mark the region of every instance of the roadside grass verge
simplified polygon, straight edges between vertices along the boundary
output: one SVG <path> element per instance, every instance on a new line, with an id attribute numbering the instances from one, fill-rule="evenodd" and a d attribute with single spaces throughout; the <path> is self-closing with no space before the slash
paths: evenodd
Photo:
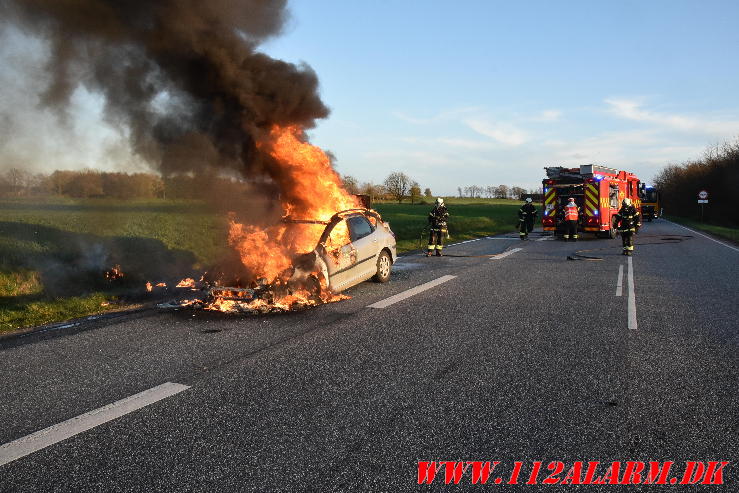
<path id="1" fill-rule="evenodd" d="M 161 281 L 170 282 L 183 273 L 200 271 L 226 248 L 225 236 L 227 227 L 225 218 L 203 208 L 201 203 L 194 201 L 124 201 L 109 199 L 74 200 L 62 198 L 50 198 L 43 200 L 0 200 L 0 333 L 31 326 L 99 313 L 121 307 L 115 303 L 123 293 L 142 288 L 147 281 Z M 119 264 L 125 275 L 119 279 L 105 279 L 105 272 Z"/>
<path id="2" fill-rule="evenodd" d="M 725 226 L 721 226 L 703 223 L 694 220 L 681 217 L 665 215 L 665 219 L 666 219 L 693 229 L 705 232 L 713 235 L 733 242 L 739 244 L 739 228 L 734 228 Z"/>

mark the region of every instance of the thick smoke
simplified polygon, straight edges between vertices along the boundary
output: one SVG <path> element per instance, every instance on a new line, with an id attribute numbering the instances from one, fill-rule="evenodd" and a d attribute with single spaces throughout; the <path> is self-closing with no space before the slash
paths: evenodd
<path id="1" fill-rule="evenodd" d="M 81 85 L 105 96 L 105 119 L 128 134 L 134 151 L 165 174 L 205 170 L 209 165 L 234 170 L 245 176 L 276 176 L 269 158 L 258 151 L 257 142 L 274 124 L 312 127 L 316 119 L 328 116 L 328 110 L 319 98 L 317 77 L 310 68 L 275 60 L 255 50 L 259 43 L 281 31 L 286 15 L 284 0 L 0 0 L 0 18 L 49 41 L 51 52 L 46 72 L 49 82 L 42 96 L 42 105 L 57 110 L 63 115 L 76 88 Z"/>

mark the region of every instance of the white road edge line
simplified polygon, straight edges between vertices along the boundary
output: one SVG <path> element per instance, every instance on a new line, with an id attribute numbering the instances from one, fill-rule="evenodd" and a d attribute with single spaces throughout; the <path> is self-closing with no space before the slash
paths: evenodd
<path id="1" fill-rule="evenodd" d="M 369 308 L 373 308 L 382 309 L 415 295 L 455 278 L 457 277 L 449 274 L 402 292 L 390 297 L 367 306 Z"/>
<path id="2" fill-rule="evenodd" d="M 632 258 L 628 257 L 628 328 L 632 330 L 637 330 L 638 326 L 637 323 L 634 279 Z"/>
<path id="3" fill-rule="evenodd" d="M 491 260 L 495 260 L 504 258 L 517 252 L 523 249 L 521 248 L 515 248 L 510 250 L 509 250 L 502 253 L 490 257 Z"/>
<path id="4" fill-rule="evenodd" d="M 11 462 L 79 434 L 105 423 L 191 388 L 189 386 L 168 382 L 152 388 L 94 410 L 49 427 L 0 446 L 0 466 Z"/>
<path id="5" fill-rule="evenodd" d="M 703 237 L 735 251 L 739 252 L 739 248 L 729 245 L 713 238 L 709 236 L 694 230 L 674 222 L 664 219 L 663 220 L 671 224 L 675 225 L 692 232 Z"/>
<path id="6" fill-rule="evenodd" d="M 622 263 L 619 267 L 617 281 L 616 290 L 616 294 L 614 294 L 618 297 L 622 296 L 623 280 L 623 265 Z"/>

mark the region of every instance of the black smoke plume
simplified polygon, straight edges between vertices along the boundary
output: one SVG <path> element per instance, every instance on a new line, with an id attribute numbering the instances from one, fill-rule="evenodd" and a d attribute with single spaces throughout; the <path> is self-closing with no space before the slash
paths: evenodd
<path id="1" fill-rule="evenodd" d="M 256 144 L 273 124 L 312 127 L 316 119 L 328 116 L 328 109 L 319 98 L 317 76 L 307 65 L 298 66 L 271 58 L 255 50 L 262 41 L 279 33 L 286 19 L 286 0 L 0 0 L 0 18 L 49 41 L 51 52 L 47 68 L 48 86 L 42 96 L 42 104 L 63 114 L 75 89 L 80 85 L 105 96 L 105 118 L 129 136 L 133 150 L 165 174 L 202 171 L 210 166 L 233 170 L 246 177 L 274 175 L 269 158 L 260 154 Z"/>

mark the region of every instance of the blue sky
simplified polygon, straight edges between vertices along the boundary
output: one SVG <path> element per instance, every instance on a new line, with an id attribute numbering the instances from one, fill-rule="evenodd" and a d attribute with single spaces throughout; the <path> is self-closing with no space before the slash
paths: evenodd
<path id="1" fill-rule="evenodd" d="M 542 181 L 544 165 L 574 165 L 595 162 L 637 172 L 647 181 L 665 164 L 698 157 L 707 146 L 739 136 L 739 64 L 735 63 L 739 47 L 739 1 L 536 1 L 379 1 L 290 0 L 291 17 L 282 36 L 269 41 L 261 48 L 271 56 L 312 66 L 320 78 L 322 99 L 332 108 L 332 115 L 311 132 L 314 143 L 335 153 L 339 172 L 380 183 L 392 170 L 404 171 L 436 193 L 453 194 L 461 185 L 518 184 L 532 188 Z"/>
<path id="2" fill-rule="evenodd" d="M 596 163 L 633 171 L 648 182 L 663 165 L 699 157 L 706 147 L 739 136 L 739 28 L 739 1 L 587 1 L 289 0 L 291 15 L 282 35 L 269 40 L 259 48 L 273 57 L 312 66 L 320 79 L 322 96 L 333 113 L 310 132 L 313 143 L 336 154 L 338 171 L 365 181 L 382 182 L 391 171 L 403 171 L 437 194 L 455 194 L 458 186 L 509 184 L 532 188 L 540 185 L 544 166 Z M 61 129 L 52 114 L 39 111 L 36 96 L 44 82 L 18 76 L 25 70 L 34 71 L 44 63 L 42 44 L 11 32 L 0 43 L 0 108 L 14 111 L 15 136 L 9 140 L 0 120 L 0 142 L 7 164 L 35 162 L 37 169 L 91 167 L 129 170 L 146 166 L 131 154 L 119 132 L 102 122 L 100 98 L 79 89 L 69 113 L 71 125 Z"/>

